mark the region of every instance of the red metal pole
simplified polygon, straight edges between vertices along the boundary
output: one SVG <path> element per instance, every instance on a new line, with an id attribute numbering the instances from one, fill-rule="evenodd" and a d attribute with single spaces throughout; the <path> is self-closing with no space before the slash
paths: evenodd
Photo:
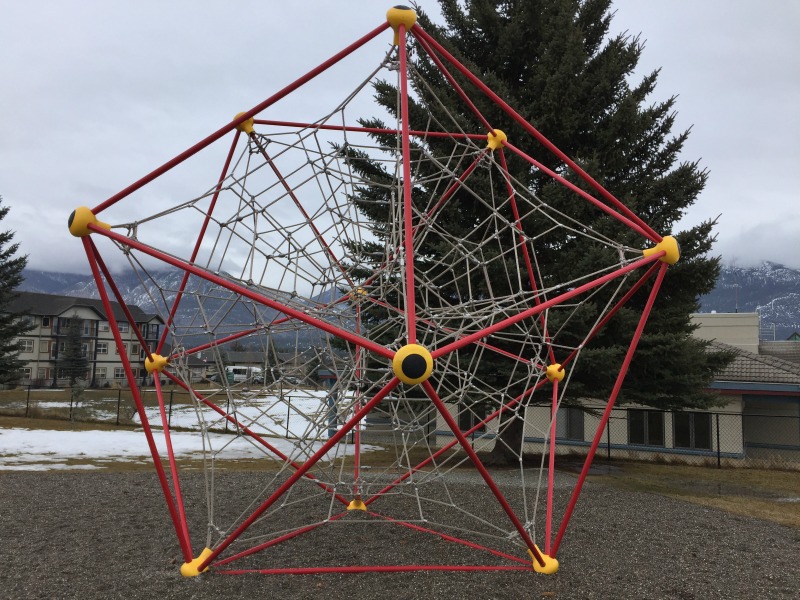
<path id="1" fill-rule="evenodd" d="M 234 153 L 237 144 L 241 133 L 237 130 L 227 156 L 220 176 L 213 196 L 210 203 L 189 261 L 193 264 L 198 254 L 203 239 L 221 191 L 224 180 L 227 175 Z M 173 322 L 181 301 L 186 286 L 189 278 L 189 273 L 185 273 L 179 287 L 173 305 L 155 352 L 160 354 L 166 341 L 169 329 Z"/>
<path id="2" fill-rule="evenodd" d="M 400 573 L 426 571 L 479 572 L 502 571 L 532 571 L 530 566 L 521 566 L 500 565 L 496 566 L 488 565 L 465 566 L 461 565 L 444 566 L 440 565 L 403 565 L 399 566 L 360 566 L 338 567 L 314 567 L 300 568 L 264 569 L 216 570 L 217 573 L 229 575 L 257 574 L 268 575 L 299 575 L 334 574 L 385 573 Z"/>
<path id="3" fill-rule="evenodd" d="M 644 237 L 649 239 L 648 232 L 639 225 L 630 219 L 620 214 L 607 205 L 595 198 L 590 194 L 569 181 L 509 142 L 504 144 L 513 152 L 548 175 L 556 181 L 569 189 L 588 201 L 600 210 L 604 212 Z"/>
<path id="4" fill-rule="evenodd" d="M 103 274 L 108 285 L 111 289 L 117 302 L 120 306 L 128 321 L 141 346 L 145 351 L 148 359 L 152 359 L 152 355 L 144 337 L 138 327 L 136 327 L 135 320 L 110 273 L 92 240 L 89 236 L 85 236 L 92 248 L 94 256 Z"/>
<path id="5" fill-rule="evenodd" d="M 626 215 L 630 219 L 635 222 L 647 233 L 646 237 L 657 244 L 663 238 L 626 206 L 616 198 L 535 128 L 454 57 L 430 35 L 421 28 L 417 27 L 411 30 L 412 35 L 423 39 L 429 44 L 479 89 L 513 119 L 549 150 L 572 169 L 579 176 Z"/>
<path id="6" fill-rule="evenodd" d="M 659 269 L 661 263 L 656 262 L 652 264 L 648 270 L 642 276 L 631 288 L 590 332 L 583 341 L 581 347 L 584 347 L 610 320 L 630 299 L 655 272 Z M 561 363 L 563 367 L 569 364 L 578 354 L 577 348 L 565 359 Z"/>
<path id="7" fill-rule="evenodd" d="M 338 131 L 354 132 L 359 133 L 370 133 L 388 135 L 396 135 L 400 133 L 397 129 L 367 127 L 344 125 L 339 125 L 286 121 L 263 119 L 254 119 L 254 124 L 281 127 Z M 417 130 L 409 130 L 409 135 L 416 137 L 451 138 L 456 139 L 466 139 L 486 141 L 487 137 L 486 134 L 470 134 L 462 132 L 448 132 Z"/>
<path id="8" fill-rule="evenodd" d="M 527 318 L 534 316 L 545 310 L 561 303 L 638 268 L 660 259 L 666 253 L 662 251 L 640 259 L 606 275 L 571 290 L 511 317 L 505 319 L 478 332 L 464 337 L 436 350 L 431 353 L 434 359 L 459 349 L 499 331 Z"/>
<path id="9" fill-rule="evenodd" d="M 497 485 L 471 446 L 468 440 L 460 430 L 458 425 L 436 392 L 428 379 L 422 385 L 428 397 L 434 404 L 463 449 L 511 521 L 514 527 L 535 559 L 541 566 L 545 566 L 544 560 L 527 531 L 520 521 Z"/>
<path id="10" fill-rule="evenodd" d="M 545 554 L 550 555 L 550 545 L 552 525 L 553 500 L 554 492 L 554 475 L 556 444 L 556 423 L 558 403 L 558 379 L 553 380 L 552 400 L 551 421 L 549 447 L 548 483 L 545 526 L 546 530 L 545 535 Z"/>
<path id="11" fill-rule="evenodd" d="M 454 439 L 427 458 L 422 461 L 366 500 L 364 505 L 369 505 L 386 493 L 435 460 L 458 444 L 458 440 Z M 513 407 L 547 383 L 547 379 L 541 379 L 535 386 L 526 390 L 515 398 L 481 420 L 468 430 L 463 432 L 464 437 L 467 438 L 474 433 Z"/>
<path id="12" fill-rule="evenodd" d="M 124 189 L 94 208 L 92 212 L 96 215 L 119 201 L 184 161 L 211 144 L 246 121 L 297 89 L 347 56 L 357 49 L 365 44 L 390 27 L 389 23 L 385 22 L 317 67 L 243 114 L 152 172 Z"/>
<path id="13" fill-rule="evenodd" d="M 193 560 L 191 544 L 186 531 L 182 529 L 180 521 L 153 435 L 133 373 L 126 353 L 120 351 L 120 357 L 127 380 L 131 387 L 131 392 L 154 463 L 159 480 L 184 558 L 186 562 Z M 82 240 L 88 259 L 115 342 L 118 348 L 125 348 L 103 281 L 101 277 L 92 243 L 88 236 L 83 236 Z"/>
<path id="14" fill-rule="evenodd" d="M 250 138 L 258 148 L 263 158 L 272 170 L 284 189 L 304 218 L 314 234 L 317 240 L 322 246 L 330 259 L 335 263 L 339 270 L 352 288 L 356 286 L 332 250 L 330 246 L 324 238 L 310 216 L 304 208 L 291 187 L 286 181 L 283 175 L 265 149 L 253 133 Z"/>
<path id="15" fill-rule="evenodd" d="M 222 552 L 257 520 L 275 502 L 301 478 L 345 436 L 356 425 L 399 384 L 399 379 L 395 377 L 388 383 L 359 411 L 316 452 L 265 501 L 257 508 L 253 514 L 249 517 L 219 545 L 215 548 L 211 554 L 198 568 L 201 573 Z"/>
<path id="16" fill-rule="evenodd" d="M 555 541 L 553 545 L 552 556 L 556 554 L 588 473 L 605 428 L 615 404 L 637 346 L 654 303 L 668 267 L 667 263 L 662 263 L 647 302 L 645 306 L 616 380 L 587 456 L 563 518 Z"/>
<path id="17" fill-rule="evenodd" d="M 420 532 L 437 536 L 444 540 L 465 546 L 477 550 L 484 551 L 499 557 L 516 562 L 529 565 L 531 560 L 512 555 L 465 540 L 414 524 L 399 520 L 377 513 L 369 512 L 370 515 L 381 518 L 398 525 Z"/>
<path id="18" fill-rule="evenodd" d="M 216 404 L 203 396 L 195 390 L 190 389 L 187 384 L 168 372 L 163 373 L 172 381 L 187 391 L 193 394 L 200 401 L 258 443 L 277 457 L 296 470 L 300 468 L 300 465 L 245 425 L 233 417 Z M 306 474 L 305 478 L 316 484 L 327 492 L 332 494 L 338 501 L 345 505 L 348 505 L 348 500 L 336 493 L 334 488 L 330 487 L 312 475 Z"/>
<path id="19" fill-rule="evenodd" d="M 403 192 L 404 238 L 405 282 L 405 306 L 407 330 L 407 344 L 416 344 L 416 310 L 413 237 L 414 230 L 412 221 L 413 205 L 410 164 L 409 120 L 408 97 L 407 70 L 406 29 L 402 23 L 398 28 L 399 38 L 399 70 L 401 113 L 401 131 Z"/>
<path id="20" fill-rule="evenodd" d="M 394 352 L 367 339 L 353 334 L 346 330 L 334 326 L 326 322 L 308 315 L 303 312 L 286 306 L 206 271 L 196 266 L 154 249 L 146 245 L 109 230 L 89 224 L 88 228 L 92 231 L 149 255 L 171 265 L 184 270 L 250 299 L 263 304 L 293 318 L 318 328 L 331 334 L 366 348 L 374 353 L 389 359 L 393 358 Z"/>
<path id="21" fill-rule="evenodd" d="M 518 235 L 530 283 L 534 293 L 538 292 L 538 288 L 531 260 L 528 249 L 528 240 L 524 233 L 522 226 L 521 219 L 516 200 L 516 193 L 511 183 L 511 179 L 504 151 L 502 147 L 499 150 L 500 162 L 508 193 Z M 540 312 L 539 320 L 544 336 L 548 351 L 549 358 L 552 364 L 556 362 L 555 356 L 547 326 L 545 315 Z M 533 301 L 537 304 L 542 303 L 538 293 Z"/>
<path id="22" fill-rule="evenodd" d="M 178 471 L 171 439 L 171 433 L 160 380 L 160 373 L 156 372 L 154 375 L 154 383 L 158 402 L 167 454 L 173 486 L 173 491 L 182 529 L 189 545 L 191 548 L 188 526 L 179 478 Z"/>
<path id="23" fill-rule="evenodd" d="M 488 133 L 492 133 L 494 129 L 457 82 L 444 64 L 435 53 L 428 44 L 422 37 L 417 36 L 418 42 L 448 81 L 459 96 L 486 128 Z"/>

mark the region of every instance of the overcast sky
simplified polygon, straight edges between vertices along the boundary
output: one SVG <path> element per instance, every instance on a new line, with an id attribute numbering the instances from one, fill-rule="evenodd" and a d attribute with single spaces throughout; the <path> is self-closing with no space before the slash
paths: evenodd
<path id="1" fill-rule="evenodd" d="M 67 234 L 66 219 L 78 205 L 94 206 L 188 147 L 380 24 L 392 2 L 303 0 L 296 2 L 258 1 L 200 2 L 68 0 L 31 2 L 3 2 L 0 20 L 0 83 L 0 194 L 11 209 L 0 230 L 13 229 L 31 268 L 83 272 L 89 271 L 79 241 Z M 800 117 L 800 3 L 783 0 L 617 0 L 612 30 L 639 34 L 646 43 L 639 73 L 662 67 L 654 101 L 678 94 L 676 131 L 693 127 L 682 160 L 697 160 L 711 172 L 709 184 L 678 229 L 720 215 L 716 253 L 741 265 L 770 259 L 800 269 Z M 376 64 L 388 43 L 384 38 L 362 50 L 365 65 Z M 436 14 L 436 2 L 427 0 L 421 6 Z M 331 90 L 336 99 L 350 90 Z"/>

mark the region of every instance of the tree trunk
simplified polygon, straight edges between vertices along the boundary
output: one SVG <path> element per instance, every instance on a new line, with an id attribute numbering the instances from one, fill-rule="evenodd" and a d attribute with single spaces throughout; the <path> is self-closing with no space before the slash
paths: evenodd
<path id="1" fill-rule="evenodd" d="M 522 451 L 524 427 L 524 419 L 512 411 L 501 415 L 499 426 L 500 432 L 496 439 L 494 448 L 489 452 L 480 456 L 482 462 L 487 466 L 518 466 Z"/>

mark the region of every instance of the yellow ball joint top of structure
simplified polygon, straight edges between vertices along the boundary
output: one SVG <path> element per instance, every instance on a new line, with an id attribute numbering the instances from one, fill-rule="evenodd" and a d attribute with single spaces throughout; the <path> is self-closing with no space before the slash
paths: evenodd
<path id="1" fill-rule="evenodd" d="M 664 236 L 661 242 L 650 248 L 643 250 L 643 255 L 647 257 L 659 252 L 664 251 L 665 255 L 659 258 L 660 261 L 671 265 L 676 263 L 680 257 L 680 249 L 677 240 L 672 236 Z"/>
<path id="2" fill-rule="evenodd" d="M 503 131 L 498 129 L 495 129 L 487 135 L 487 147 L 493 151 L 503 147 L 507 140 L 507 136 Z"/>
<path id="3" fill-rule="evenodd" d="M 236 126 L 236 129 L 241 132 L 248 134 L 248 135 L 254 132 L 254 118 L 252 117 L 243 122 Z M 235 115 L 233 121 L 237 120 L 245 114 L 245 112 L 240 112 Z"/>
<path id="4" fill-rule="evenodd" d="M 566 373 L 561 364 L 557 363 L 553 363 L 546 368 L 545 375 L 547 379 L 551 382 L 555 380 L 561 381 L 565 378 Z"/>
<path id="5" fill-rule="evenodd" d="M 528 552 L 532 560 L 532 565 L 535 572 L 545 574 L 554 574 L 558 571 L 559 563 L 557 559 L 541 552 L 537 546 L 535 546 L 543 560 L 544 565 L 541 565 L 529 548 Z"/>
<path id="6" fill-rule="evenodd" d="M 68 220 L 68 227 L 71 234 L 76 237 L 83 237 L 88 235 L 92 232 L 88 229 L 88 225 L 92 224 L 107 229 L 111 229 L 110 225 L 99 221 L 89 207 L 81 206 L 74 210 L 71 214 Z"/>
<path id="7" fill-rule="evenodd" d="M 408 344 L 398 350 L 392 360 L 393 373 L 403 382 L 410 385 L 415 385 L 426 381 L 431 375 L 433 368 L 433 360 L 429 351 L 423 346 L 416 344 Z"/>
<path id="8" fill-rule="evenodd" d="M 166 357 L 156 354 L 152 354 L 152 355 L 144 360 L 144 365 L 148 373 L 152 373 L 154 371 L 162 372 L 167 365 L 168 361 Z"/>
<path id="9" fill-rule="evenodd" d="M 184 563 L 180 568 L 180 573 L 185 577 L 194 577 L 200 575 L 199 566 L 213 553 L 210 548 L 206 547 L 197 558 L 189 562 Z M 202 572 L 208 572 L 208 567 L 207 566 Z"/>
<path id="10" fill-rule="evenodd" d="M 404 24 L 406 32 L 410 30 L 415 25 L 417 18 L 417 13 L 412 8 L 402 5 L 398 5 L 391 8 L 387 11 L 387 20 L 394 31 L 394 36 L 393 45 L 399 45 L 399 26 Z"/>

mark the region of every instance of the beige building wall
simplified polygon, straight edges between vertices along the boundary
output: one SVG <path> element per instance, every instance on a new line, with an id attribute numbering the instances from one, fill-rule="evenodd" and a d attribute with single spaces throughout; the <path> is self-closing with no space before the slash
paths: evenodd
<path id="1" fill-rule="evenodd" d="M 697 313 L 690 316 L 694 324 L 699 326 L 694 335 L 700 339 L 721 342 L 757 354 L 759 347 L 759 317 L 757 313 Z"/>

